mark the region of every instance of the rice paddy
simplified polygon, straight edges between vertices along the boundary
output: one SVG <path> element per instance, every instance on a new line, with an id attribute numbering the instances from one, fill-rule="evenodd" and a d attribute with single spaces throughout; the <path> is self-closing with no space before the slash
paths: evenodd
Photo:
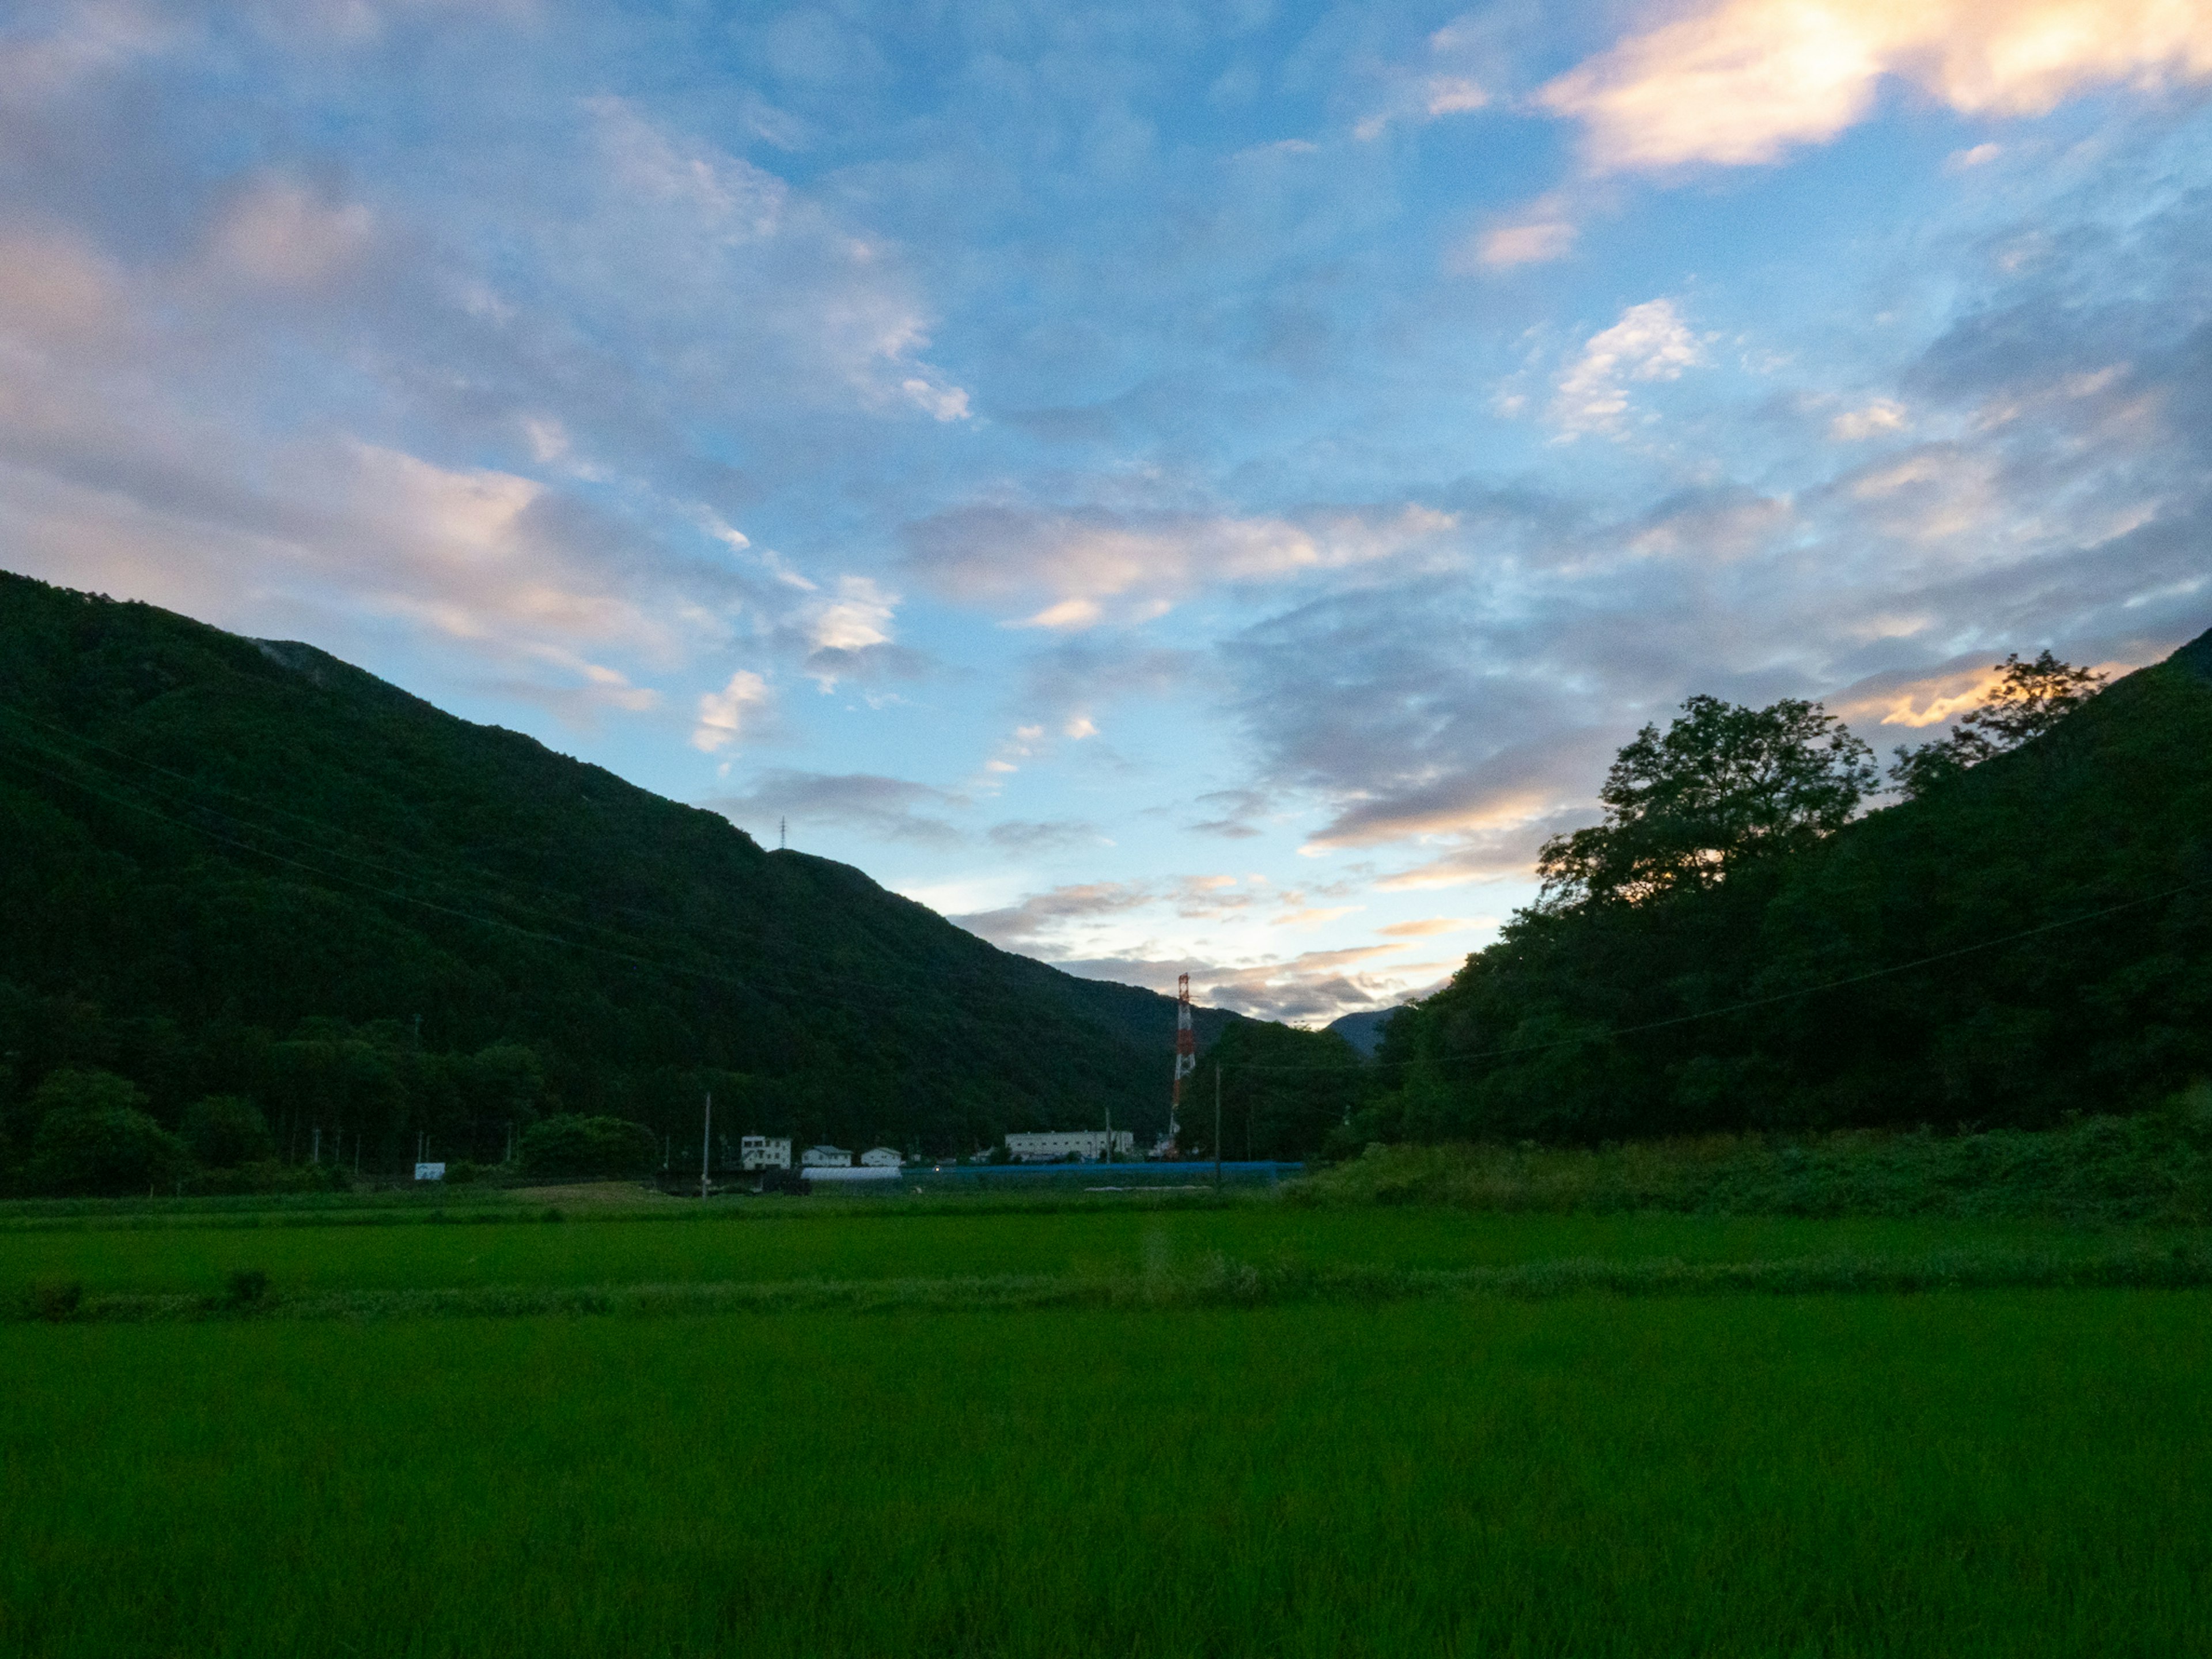
<path id="1" fill-rule="evenodd" d="M 0 1324 L 0 1652 L 10 1654 L 1784 1654 L 2166 1653 L 2212 1648 L 2212 1289 L 2202 1234 L 2075 1232 L 2045 1225 L 1668 1216 L 1502 1216 L 1417 1207 L 1314 1212 L 1261 1203 L 901 1211 L 694 1207 L 592 1220 L 245 1226 L 242 1217 L 80 1217 L 68 1226 L 0 1221 L 0 1297 L 76 1283 L 81 1303 Z M 266 1289 L 238 1300 L 238 1273 L 265 1273 Z"/>

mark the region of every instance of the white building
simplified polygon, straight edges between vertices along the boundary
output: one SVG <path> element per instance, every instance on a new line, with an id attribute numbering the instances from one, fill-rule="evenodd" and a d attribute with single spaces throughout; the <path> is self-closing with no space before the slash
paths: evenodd
<path id="1" fill-rule="evenodd" d="M 1005 1140 L 1012 1160 L 1024 1163 L 1056 1161 L 1072 1156 L 1085 1161 L 1097 1161 L 1108 1155 L 1108 1137 L 1104 1131 L 1009 1133 Z M 1133 1150 L 1133 1133 L 1116 1130 L 1112 1136 L 1111 1155 L 1118 1158 L 1130 1156 Z"/>
<path id="2" fill-rule="evenodd" d="M 819 1145 L 805 1149 L 802 1155 L 802 1165 L 809 1169 L 848 1168 L 854 1164 L 852 1152 L 827 1145 Z"/>
<path id="3" fill-rule="evenodd" d="M 902 1165 L 902 1159 L 898 1152 L 888 1147 L 878 1146 L 862 1153 L 859 1163 L 865 1167 L 897 1169 Z"/>
<path id="4" fill-rule="evenodd" d="M 792 1141 L 787 1138 L 774 1139 L 756 1135 L 745 1135 L 740 1139 L 740 1158 L 742 1169 L 748 1171 L 768 1168 L 791 1168 Z"/>

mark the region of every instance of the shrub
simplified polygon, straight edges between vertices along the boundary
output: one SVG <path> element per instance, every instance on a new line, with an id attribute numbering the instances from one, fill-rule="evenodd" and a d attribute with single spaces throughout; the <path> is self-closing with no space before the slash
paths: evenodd
<path id="1" fill-rule="evenodd" d="M 539 1176 L 631 1176 L 644 1174 L 652 1168 L 659 1150 L 653 1133 L 644 1126 L 613 1117 L 561 1115 L 534 1123 L 523 1132 L 518 1152 L 525 1172 Z"/>
<path id="2" fill-rule="evenodd" d="M 473 1184 L 482 1178 L 483 1172 L 480 1166 L 471 1161 L 461 1160 L 447 1164 L 443 1179 L 446 1184 L 452 1185 Z"/>
<path id="3" fill-rule="evenodd" d="M 239 1097 L 218 1095 L 204 1097 L 187 1109 L 183 1121 L 183 1138 L 200 1164 L 212 1169 L 231 1170 L 274 1158 L 275 1142 L 261 1110 L 250 1101 Z"/>
<path id="4" fill-rule="evenodd" d="M 260 1269 L 236 1269 L 228 1273 L 226 1281 L 227 1298 L 233 1305 L 245 1307 L 258 1304 L 267 1298 L 270 1285 L 268 1274 Z"/>
<path id="5" fill-rule="evenodd" d="M 32 1316 L 53 1322 L 64 1322 L 75 1316 L 83 1302 L 84 1288 L 81 1282 L 72 1280 L 36 1285 L 32 1287 L 28 1299 L 28 1310 Z"/>
<path id="6" fill-rule="evenodd" d="M 23 1184 L 33 1193 L 59 1195 L 129 1194 L 178 1179 L 188 1162 L 185 1146 L 143 1111 L 144 1098 L 127 1080 L 103 1072 L 66 1068 L 48 1075 L 32 1102 L 40 1117 Z"/>
<path id="7" fill-rule="evenodd" d="M 346 1191 L 351 1187 L 350 1176 L 337 1164 L 283 1164 L 271 1158 L 234 1169 L 203 1170 L 185 1178 L 184 1191 L 198 1195 L 234 1195 Z"/>

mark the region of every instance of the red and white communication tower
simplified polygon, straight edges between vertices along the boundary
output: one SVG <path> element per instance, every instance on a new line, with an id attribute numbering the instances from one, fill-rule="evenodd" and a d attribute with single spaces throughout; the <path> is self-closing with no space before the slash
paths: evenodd
<path id="1" fill-rule="evenodd" d="M 1186 973 L 1179 975 L 1175 1065 L 1168 1142 L 1172 1147 L 1179 1134 L 1179 1110 L 1182 1080 L 1195 1069 L 1195 1043 L 1189 988 L 1189 975 Z"/>

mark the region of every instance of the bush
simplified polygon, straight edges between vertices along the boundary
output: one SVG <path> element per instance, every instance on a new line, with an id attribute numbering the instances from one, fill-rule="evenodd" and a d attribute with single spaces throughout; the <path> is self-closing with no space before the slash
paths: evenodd
<path id="1" fill-rule="evenodd" d="M 139 1192 L 178 1180 L 189 1162 L 185 1146 L 143 1111 L 144 1098 L 127 1080 L 103 1072 L 66 1068 L 50 1074 L 33 1097 L 33 1106 L 40 1116 L 23 1183 L 32 1193 L 53 1195 L 112 1195 Z"/>
<path id="2" fill-rule="evenodd" d="M 232 1170 L 274 1158 L 275 1142 L 261 1110 L 251 1102 L 240 1097 L 217 1095 L 204 1097 L 187 1109 L 183 1121 L 183 1138 L 199 1163 L 211 1169 Z"/>
<path id="3" fill-rule="evenodd" d="M 198 1195 L 234 1195 L 347 1191 L 352 1181 L 345 1170 L 334 1164 L 285 1165 L 271 1158 L 231 1169 L 202 1170 L 185 1178 L 184 1191 Z"/>
<path id="4" fill-rule="evenodd" d="M 650 1170 L 659 1151 L 653 1134 L 647 1127 L 617 1118 L 562 1115 L 531 1125 L 521 1134 L 518 1153 L 524 1171 L 538 1176 L 637 1176 Z"/>
<path id="5" fill-rule="evenodd" d="M 84 1297 L 84 1288 L 81 1281 L 71 1281 L 33 1285 L 29 1293 L 27 1311 L 33 1317 L 52 1322 L 62 1322 L 74 1317 L 82 1305 Z"/>
<path id="6" fill-rule="evenodd" d="M 229 1273 L 226 1281 L 227 1300 L 234 1306 L 246 1307 L 258 1304 L 266 1299 L 270 1286 L 269 1277 L 264 1271 L 258 1269 L 238 1269 Z"/>

